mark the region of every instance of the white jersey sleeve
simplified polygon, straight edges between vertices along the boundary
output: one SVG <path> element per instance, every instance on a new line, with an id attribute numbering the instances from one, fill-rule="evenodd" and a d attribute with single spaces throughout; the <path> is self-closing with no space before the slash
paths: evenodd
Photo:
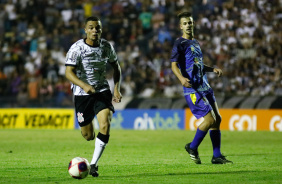
<path id="1" fill-rule="evenodd" d="M 81 63 L 81 50 L 80 46 L 76 43 L 74 44 L 73 44 L 67 53 L 66 58 L 65 65 L 75 66 L 79 64 L 80 61 Z"/>

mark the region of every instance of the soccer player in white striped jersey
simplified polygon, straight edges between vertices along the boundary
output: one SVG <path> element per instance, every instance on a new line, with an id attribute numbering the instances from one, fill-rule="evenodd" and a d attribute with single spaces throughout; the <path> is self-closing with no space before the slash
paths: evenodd
<path id="1" fill-rule="evenodd" d="M 74 95 L 74 102 L 77 119 L 81 130 L 82 136 L 88 141 L 95 139 L 95 133 L 92 121 L 95 116 L 96 116 L 99 123 L 99 132 L 95 141 L 95 147 L 92 159 L 90 165 L 91 166 L 90 173 L 93 177 L 98 177 L 98 162 L 109 140 L 110 132 L 110 123 L 114 110 L 112 100 L 118 103 L 121 102 L 122 96 L 120 92 L 121 75 L 121 71 L 115 50 L 109 42 L 101 37 L 102 31 L 102 23 L 98 17 L 88 17 L 85 22 L 85 28 L 86 38 L 79 40 L 71 46 L 67 54 L 65 63 L 66 67 L 65 76 L 72 84 L 72 91 Z M 114 71 L 113 77 L 114 79 L 114 94 L 112 95 L 108 82 L 106 79 L 106 68 L 108 62 L 113 67 Z"/>

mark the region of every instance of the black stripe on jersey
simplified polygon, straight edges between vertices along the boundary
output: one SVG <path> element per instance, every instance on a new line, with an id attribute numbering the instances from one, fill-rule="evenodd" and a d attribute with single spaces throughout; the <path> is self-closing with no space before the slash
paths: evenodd
<path id="1" fill-rule="evenodd" d="M 67 66 L 76 66 L 78 65 L 66 64 L 64 65 Z"/>

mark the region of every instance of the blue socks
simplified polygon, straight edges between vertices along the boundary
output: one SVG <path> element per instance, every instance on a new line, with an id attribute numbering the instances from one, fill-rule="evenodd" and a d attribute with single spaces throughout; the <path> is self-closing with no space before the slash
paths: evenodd
<path id="1" fill-rule="evenodd" d="M 206 136 L 207 132 L 203 131 L 198 128 L 197 130 L 194 138 L 190 145 L 190 148 L 196 150 L 204 138 Z"/>
<path id="2" fill-rule="evenodd" d="M 221 131 L 219 130 L 210 130 L 209 132 L 213 147 L 213 155 L 214 157 L 218 157 L 222 156 L 220 149 L 221 145 Z M 208 133 L 204 131 L 197 129 L 197 130 L 194 138 L 190 145 L 190 148 L 196 150 L 206 135 Z"/>
<path id="3" fill-rule="evenodd" d="M 221 134 L 220 130 L 211 130 L 209 131 L 210 133 L 210 137 L 212 142 L 213 148 L 213 153 L 214 157 L 220 157 L 222 155 L 220 150 L 221 142 Z"/>

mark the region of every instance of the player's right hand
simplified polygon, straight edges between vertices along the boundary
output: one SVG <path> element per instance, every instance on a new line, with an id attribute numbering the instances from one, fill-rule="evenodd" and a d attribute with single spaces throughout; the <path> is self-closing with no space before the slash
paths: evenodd
<path id="1" fill-rule="evenodd" d="M 119 90 L 114 90 L 114 96 L 113 100 L 114 102 L 119 103 L 121 102 L 122 96 Z"/>
<path id="2" fill-rule="evenodd" d="M 184 76 L 181 80 L 181 84 L 185 87 L 187 88 L 191 88 L 192 86 L 189 79 L 188 78 L 184 78 Z"/>
<path id="3" fill-rule="evenodd" d="M 91 94 L 95 93 L 95 90 L 93 86 L 87 84 L 87 85 L 84 86 L 83 89 L 87 94 Z"/>

